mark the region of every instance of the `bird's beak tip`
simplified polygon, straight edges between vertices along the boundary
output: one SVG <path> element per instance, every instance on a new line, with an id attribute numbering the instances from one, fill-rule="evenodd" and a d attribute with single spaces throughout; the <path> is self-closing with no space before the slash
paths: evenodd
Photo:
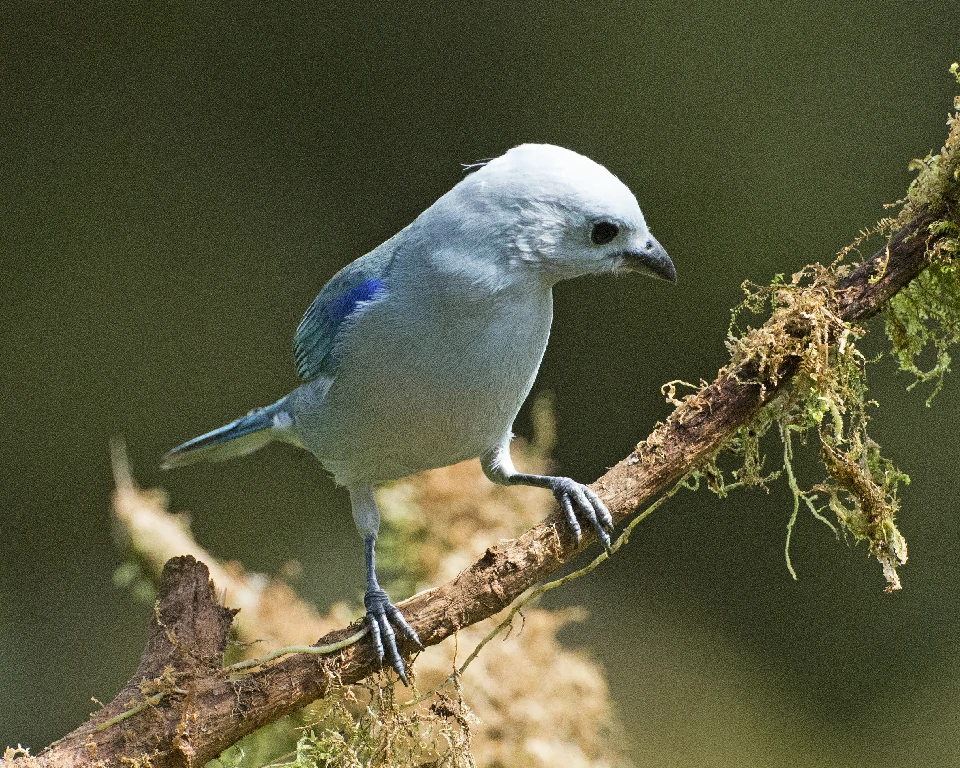
<path id="1" fill-rule="evenodd" d="M 629 252 L 623 254 L 624 261 L 628 268 L 675 284 L 677 280 L 677 272 L 674 264 L 664 249 L 658 244 L 653 248 L 645 251 Z"/>

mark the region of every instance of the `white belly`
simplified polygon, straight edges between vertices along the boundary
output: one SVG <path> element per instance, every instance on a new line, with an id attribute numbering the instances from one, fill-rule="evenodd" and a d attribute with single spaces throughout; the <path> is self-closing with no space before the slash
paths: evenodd
<path id="1" fill-rule="evenodd" d="M 341 484 L 378 483 L 474 457 L 494 446 L 509 428 L 532 386 L 548 340 L 552 313 L 552 296 L 548 288 L 529 296 L 498 296 L 484 302 L 469 302 L 456 307 L 440 306 L 412 317 L 394 312 L 390 306 L 373 305 L 358 318 L 345 341 L 345 353 L 327 393 L 309 391 L 313 384 L 303 386 L 294 417 L 304 442 Z"/>

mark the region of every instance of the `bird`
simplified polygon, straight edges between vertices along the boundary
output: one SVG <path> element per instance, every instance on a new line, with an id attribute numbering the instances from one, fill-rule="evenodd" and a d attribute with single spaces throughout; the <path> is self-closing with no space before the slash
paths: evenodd
<path id="1" fill-rule="evenodd" d="M 408 679 L 397 636 L 422 649 L 420 638 L 378 583 L 375 547 L 381 519 L 374 492 L 379 485 L 423 471 L 478 458 L 487 477 L 498 485 L 533 485 L 553 492 L 579 545 L 584 520 L 608 550 L 614 526 L 609 510 L 593 490 L 569 477 L 520 473 L 509 455 L 513 423 L 533 385 L 549 339 L 553 313 L 553 288 L 558 282 L 583 276 L 634 272 L 676 283 L 676 268 L 665 250 L 650 232 L 634 193 L 608 169 L 580 153 L 551 144 L 519 144 L 499 157 L 465 167 L 466 175 L 403 230 L 337 272 L 320 291 L 297 327 L 292 348 L 300 385 L 283 398 L 170 450 L 162 460 L 164 469 L 246 455 L 276 440 L 308 450 L 349 494 L 354 521 L 364 541 L 366 573 L 365 618 L 380 665 L 386 659 L 405 685 Z"/>

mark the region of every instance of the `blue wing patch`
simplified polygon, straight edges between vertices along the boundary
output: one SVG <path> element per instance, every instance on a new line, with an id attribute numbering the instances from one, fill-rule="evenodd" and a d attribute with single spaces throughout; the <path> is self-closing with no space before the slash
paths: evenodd
<path id="1" fill-rule="evenodd" d="M 379 278 L 371 278 L 363 282 L 335 300 L 331 302 L 328 310 L 332 320 L 338 325 L 353 313 L 360 303 L 371 300 L 384 290 L 384 281 Z"/>
<path id="2" fill-rule="evenodd" d="M 294 340 L 294 353 L 298 376 L 302 380 L 308 380 L 320 375 L 332 375 L 336 367 L 335 345 L 338 333 L 343 323 L 363 305 L 380 295 L 387 289 L 382 274 L 389 260 L 374 252 L 354 262 L 343 269 L 326 284 L 305 314 L 297 330 Z"/>

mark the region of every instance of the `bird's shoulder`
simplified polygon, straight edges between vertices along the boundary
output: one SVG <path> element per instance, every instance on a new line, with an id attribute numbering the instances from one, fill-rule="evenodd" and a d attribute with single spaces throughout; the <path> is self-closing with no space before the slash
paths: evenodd
<path id="1" fill-rule="evenodd" d="M 294 339 L 294 356 L 299 379 L 306 381 L 321 375 L 331 375 L 336 367 L 336 344 L 338 332 L 346 321 L 386 291 L 387 278 L 394 255 L 394 250 L 388 241 L 378 248 L 344 267 L 324 286 L 304 315 L 297 329 Z"/>

